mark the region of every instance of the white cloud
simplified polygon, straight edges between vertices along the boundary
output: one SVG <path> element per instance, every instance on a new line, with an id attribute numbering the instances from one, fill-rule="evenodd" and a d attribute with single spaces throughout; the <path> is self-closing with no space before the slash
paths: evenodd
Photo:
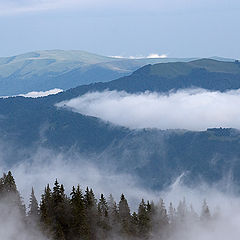
<path id="1" fill-rule="evenodd" d="M 240 110 L 239 106 L 240 100 L 240 90 L 224 92 L 213 92 L 201 89 L 188 89 L 166 94 L 153 93 L 147 92 L 139 94 L 129 94 L 125 92 L 110 91 L 89 93 L 69 101 L 57 104 L 58 107 L 65 107 L 82 114 L 97 117 L 105 121 L 108 121 L 114 124 L 123 126 L 134 129 L 148 128 L 169 129 L 205 130 L 214 127 L 230 127 L 240 129 Z"/>
<path id="2" fill-rule="evenodd" d="M 139 59 L 154 58 L 162 58 L 160 59 L 165 58 L 169 57 L 165 54 L 162 54 L 160 55 L 156 53 L 152 53 L 146 56 L 141 55 L 135 56 L 129 56 L 125 57 L 120 55 L 113 56 L 109 56 L 111 57 L 119 59 Z"/>
<path id="3" fill-rule="evenodd" d="M 63 91 L 64 90 L 56 88 L 54 89 L 53 89 L 45 91 L 34 91 L 24 94 L 15 95 L 11 96 L 0 96 L 0 98 L 4 98 L 13 97 L 19 96 L 31 98 L 45 97 L 45 96 L 57 94 Z"/>
<path id="4" fill-rule="evenodd" d="M 32 98 L 44 97 L 45 96 L 57 94 L 63 91 L 62 89 L 54 88 L 56 89 L 52 89 L 47 91 L 35 91 L 24 94 L 20 94 L 17 96 L 20 96 Z"/>
<path id="5" fill-rule="evenodd" d="M 158 54 L 153 53 L 153 54 L 148 55 L 147 58 L 167 58 L 167 55 L 165 54 L 160 55 Z"/>

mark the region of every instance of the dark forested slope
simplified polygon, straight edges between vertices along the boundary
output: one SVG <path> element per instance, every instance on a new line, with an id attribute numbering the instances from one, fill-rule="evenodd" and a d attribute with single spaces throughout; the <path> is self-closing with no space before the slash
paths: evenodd
<path id="1" fill-rule="evenodd" d="M 154 189 L 168 184 L 177 176 L 183 172 L 188 173 L 188 181 L 201 177 L 207 181 L 212 182 L 219 180 L 227 174 L 231 173 L 235 181 L 240 182 L 240 161 L 240 134 L 238 130 L 228 129 L 215 129 L 199 132 L 176 130 L 163 131 L 154 129 L 133 130 L 111 125 L 93 117 L 89 117 L 63 109 L 55 107 L 55 103 L 81 95 L 89 91 L 101 91 L 105 89 L 118 90 L 124 90 L 130 92 L 138 92 L 147 90 L 163 92 L 173 88 L 177 89 L 194 86 L 223 91 L 240 87 L 240 70 L 239 63 L 226 63 L 209 60 L 201 60 L 190 63 L 164 64 L 143 67 L 131 75 L 108 83 L 101 83 L 81 86 L 53 96 L 34 99 L 20 97 L 0 99 L 0 124 L 1 142 L 5 145 L 10 145 L 15 149 L 11 154 L 3 152 L 1 156 L 10 165 L 24 159 L 27 153 L 17 150 L 26 148 L 30 151 L 41 146 L 59 151 L 66 151 L 73 148 L 78 153 L 94 156 L 94 163 L 101 165 L 105 164 L 113 165 L 116 170 L 134 174 L 143 179 L 145 184 Z M 180 68 L 176 67 L 180 64 Z"/>

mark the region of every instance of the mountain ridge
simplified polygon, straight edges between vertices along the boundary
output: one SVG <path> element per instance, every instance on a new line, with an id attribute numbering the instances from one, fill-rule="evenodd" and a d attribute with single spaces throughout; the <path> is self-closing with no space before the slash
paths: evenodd
<path id="1" fill-rule="evenodd" d="M 0 58 L 0 96 L 9 96 L 27 93 L 33 91 L 46 91 L 51 89 L 58 88 L 65 90 L 76 87 L 80 85 L 88 84 L 98 82 L 107 82 L 130 74 L 134 71 L 147 64 L 163 63 L 180 61 L 182 62 L 186 62 L 198 59 L 199 58 L 149 58 L 135 59 L 106 57 L 96 54 L 89 53 L 84 51 L 72 50 L 67 51 L 61 50 L 47 50 L 45 51 L 37 51 L 9 57 Z M 231 59 L 225 59 L 228 61 L 234 61 Z"/>
<path id="2" fill-rule="evenodd" d="M 160 189 L 170 184 L 172 180 L 184 172 L 188 172 L 185 182 L 193 183 L 202 179 L 210 184 L 221 180 L 227 174 L 231 172 L 235 182 L 240 184 L 240 161 L 240 130 L 226 129 L 209 129 L 205 131 L 171 130 L 146 129 L 132 130 L 101 121 L 97 118 L 82 115 L 63 108 L 57 108 L 55 104 L 90 92 L 107 90 L 124 91 L 131 93 L 137 93 L 147 91 L 155 91 L 161 93 L 167 93 L 174 85 L 176 89 L 182 89 L 193 85 L 210 90 L 224 91 L 234 89 L 240 85 L 240 74 L 234 74 L 237 62 L 230 63 L 232 70 L 221 68 L 223 72 L 210 72 L 209 69 L 217 70 L 224 62 L 204 60 L 199 62 L 186 63 L 188 68 L 193 69 L 185 76 L 180 75 L 168 78 L 161 76 L 162 71 L 157 71 L 158 75 L 152 75 L 152 68 L 160 68 L 167 65 L 146 65 L 129 76 L 105 83 L 94 83 L 73 88 L 59 94 L 38 98 L 13 97 L 0 99 L 0 123 L 1 143 L 13 147 L 5 147 L 1 155 L 7 165 L 12 166 L 26 160 L 32 162 L 32 152 L 40 147 L 52 150 L 58 153 L 63 153 L 71 151 L 88 156 L 98 166 L 113 166 L 117 172 L 128 173 L 138 177 L 143 185 L 152 189 Z M 207 65 L 211 62 L 215 64 L 211 68 Z M 172 68 L 176 63 L 168 63 Z M 80 160 L 74 164 L 82 164 Z M 208 67 L 204 69 L 204 63 Z M 8 148 L 12 149 L 6 153 Z"/>

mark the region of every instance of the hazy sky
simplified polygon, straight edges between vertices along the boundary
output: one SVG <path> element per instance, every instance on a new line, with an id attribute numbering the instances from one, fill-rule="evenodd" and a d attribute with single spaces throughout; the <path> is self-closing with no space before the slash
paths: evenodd
<path id="1" fill-rule="evenodd" d="M 0 0 L 0 30 L 1 35 L 0 56 L 7 56 L 34 50 L 53 49 L 73 49 L 84 50 L 105 55 L 121 55 L 126 56 L 147 55 L 152 53 L 165 54 L 171 57 L 202 57 L 218 55 L 219 56 L 240 58 L 240 33 L 239 29 L 240 15 L 240 0 L 234 0 L 129 0 L 30 0 Z"/>

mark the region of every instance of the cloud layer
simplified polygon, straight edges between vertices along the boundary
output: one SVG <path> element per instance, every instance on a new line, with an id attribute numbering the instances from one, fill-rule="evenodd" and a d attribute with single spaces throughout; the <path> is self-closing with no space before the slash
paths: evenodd
<path id="1" fill-rule="evenodd" d="M 56 89 L 52 89 L 47 91 L 38 91 L 40 92 L 35 91 L 24 94 L 19 94 L 18 96 L 28 97 L 32 98 L 45 97 L 45 96 L 57 94 L 63 91 L 62 89 L 54 88 Z"/>
<path id="2" fill-rule="evenodd" d="M 240 90 L 229 91 L 224 93 L 207 91 L 202 89 L 188 89 L 166 94 L 153 93 L 147 92 L 139 94 L 129 94 L 125 92 L 110 91 L 89 93 L 66 102 L 62 102 L 57 105 L 59 107 L 64 107 L 88 116 L 93 116 L 112 123 L 134 129 L 149 128 L 170 129 L 206 130 L 208 128 L 218 127 L 235 128 L 240 129 L 240 110 L 239 106 L 240 98 Z"/>
<path id="3" fill-rule="evenodd" d="M 144 58 L 152 59 L 156 59 L 160 58 L 160 59 L 169 57 L 165 54 L 161 54 L 161 55 L 157 53 L 152 53 L 146 56 L 138 55 L 140 56 L 129 56 L 125 57 L 120 55 L 118 56 L 109 56 L 111 57 L 121 59 L 146 59 Z"/>

